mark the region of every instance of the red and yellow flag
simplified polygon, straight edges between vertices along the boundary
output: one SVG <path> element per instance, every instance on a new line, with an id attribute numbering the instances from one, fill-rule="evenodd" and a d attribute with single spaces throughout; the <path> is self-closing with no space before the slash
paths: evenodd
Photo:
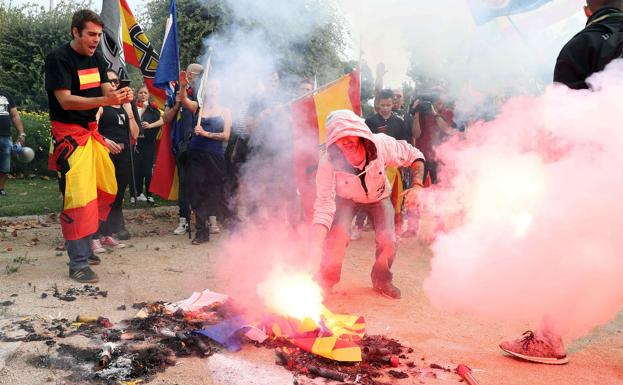
<path id="1" fill-rule="evenodd" d="M 312 320 L 308 319 L 301 321 L 291 318 L 280 319 L 272 325 L 272 333 L 277 337 L 282 337 L 286 338 L 295 345 L 304 350 L 329 359 L 344 362 L 358 362 L 362 360 L 360 341 L 365 335 L 365 320 L 362 316 L 352 315 L 335 314 L 323 306 L 319 324 Z"/>
<path id="2" fill-rule="evenodd" d="M 179 178 L 175 156 L 172 151 L 171 128 L 171 124 L 167 123 L 162 126 L 159 143 L 157 147 L 156 158 L 154 167 L 152 180 L 148 190 L 166 200 L 178 200 Z"/>
<path id="3" fill-rule="evenodd" d="M 330 112 L 342 109 L 347 109 L 361 115 L 360 94 L 360 77 L 358 71 L 353 71 L 310 95 L 293 102 L 291 107 L 292 115 L 292 123 L 294 135 L 294 160 L 295 168 L 294 177 L 301 196 L 303 207 L 307 218 L 311 218 L 315 196 L 315 176 L 321 148 L 326 140 L 326 132 L 325 125 L 326 119 Z"/>
<path id="4" fill-rule="evenodd" d="M 100 220 L 106 220 L 113 202 L 117 193 L 117 186 L 114 167 L 109 155 L 108 147 L 97 130 L 97 122 L 90 123 L 88 131 L 78 124 L 69 124 L 52 121 L 52 134 L 56 143 L 50 162 L 55 170 L 68 169 L 63 178 L 63 210 L 60 217 L 61 227 L 65 240 L 76 240 L 97 232 Z"/>
<path id="5" fill-rule="evenodd" d="M 94 68 L 86 69 L 78 71 L 79 82 L 80 86 L 80 90 L 83 90 L 100 87 L 100 83 L 101 81 L 99 73 L 99 69 L 96 67 Z"/>
<path id="6" fill-rule="evenodd" d="M 120 8 L 121 30 L 124 56 L 127 63 L 141 70 L 146 85 L 154 101 L 160 109 L 164 108 L 166 97 L 165 91 L 154 86 L 153 82 L 158 64 L 159 56 L 137 22 L 128 5 L 126 0 L 119 0 Z"/>

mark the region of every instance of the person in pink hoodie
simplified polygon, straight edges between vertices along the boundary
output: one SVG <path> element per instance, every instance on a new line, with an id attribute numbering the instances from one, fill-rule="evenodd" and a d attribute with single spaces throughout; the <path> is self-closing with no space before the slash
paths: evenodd
<path id="1" fill-rule="evenodd" d="M 414 174 L 414 188 L 405 191 L 405 205 L 409 207 L 416 204 L 417 196 L 422 187 L 424 168 L 424 156 L 420 151 L 403 140 L 397 140 L 385 134 L 373 134 L 361 118 L 349 110 L 338 110 L 329 115 L 326 126 L 327 132 L 326 151 L 320 159 L 316 179 L 317 190 L 314 210 L 312 232 L 312 257 L 321 258 L 321 265 L 318 279 L 326 293 L 340 280 L 343 258 L 350 239 L 350 230 L 356 204 L 365 205 L 375 227 L 376 259 L 371 272 L 372 283 L 374 290 L 385 296 L 397 299 L 401 297 L 401 292 L 392 282 L 391 268 L 396 252 L 397 244 L 394 221 L 394 211 L 390 198 L 391 190 L 385 170 L 387 166 L 398 167 L 412 167 Z"/>

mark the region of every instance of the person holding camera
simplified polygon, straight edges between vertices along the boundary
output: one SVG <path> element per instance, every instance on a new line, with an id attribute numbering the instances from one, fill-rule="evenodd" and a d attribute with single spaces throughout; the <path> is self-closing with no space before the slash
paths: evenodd
<path id="1" fill-rule="evenodd" d="M 120 238 L 129 239 L 129 234 L 126 229 L 122 208 L 124 196 L 131 179 L 130 153 L 131 149 L 130 137 L 135 140 L 138 136 L 139 130 L 131 103 L 125 103 L 101 107 L 98 113 L 99 130 L 110 150 L 110 157 L 115 167 L 115 177 L 117 184 L 117 192 L 108 217 L 105 221 L 100 221 L 99 231 L 94 235 L 91 245 L 94 253 L 106 252 L 105 247 L 116 249 L 125 247 L 125 245 L 114 238 L 113 234 Z M 110 68 L 106 73 L 114 90 L 118 89 L 120 82 L 117 73 Z"/>
<path id="2" fill-rule="evenodd" d="M 11 121 L 16 128 L 18 133 L 17 143 L 24 145 L 26 135 L 24 129 L 19 113 L 11 95 L 0 89 L 0 198 L 7 196 L 4 190 L 8 174 L 11 167 L 11 152 L 13 145 L 11 138 Z"/>

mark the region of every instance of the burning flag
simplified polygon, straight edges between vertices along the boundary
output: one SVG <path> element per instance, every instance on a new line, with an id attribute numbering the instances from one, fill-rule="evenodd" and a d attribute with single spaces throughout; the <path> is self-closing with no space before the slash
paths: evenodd
<path id="1" fill-rule="evenodd" d="M 342 315 L 334 314 L 322 304 L 322 290 L 309 274 L 287 271 L 279 268 L 274 270 L 264 282 L 258 286 L 258 293 L 264 300 L 266 307 L 272 312 L 276 313 L 279 317 L 271 317 L 267 327 L 275 337 L 282 337 L 287 339 L 295 345 L 304 350 L 329 359 L 346 362 L 357 362 L 362 360 L 361 348 L 359 343 L 365 334 L 365 321 L 363 317 L 352 315 Z"/>

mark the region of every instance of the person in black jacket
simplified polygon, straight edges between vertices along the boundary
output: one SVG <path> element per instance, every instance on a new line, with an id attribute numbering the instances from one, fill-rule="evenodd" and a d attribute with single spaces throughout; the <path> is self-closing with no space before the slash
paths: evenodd
<path id="1" fill-rule="evenodd" d="M 607 63 L 617 57 L 621 53 L 614 54 L 613 49 L 616 45 L 609 44 L 608 40 L 623 27 L 623 0 L 587 0 L 584 10 L 588 19 L 586 27 L 572 38 L 562 49 L 557 59 L 554 74 L 554 82 L 562 83 L 573 89 L 589 89 L 586 80 L 591 74 L 603 70 Z M 519 338 L 512 340 L 504 341 L 499 345 L 502 350 L 514 357 L 533 362 L 549 364 L 564 364 L 569 361 L 562 339 L 555 327 L 545 316 L 542 325 L 533 331 L 527 331 Z"/>
<path id="2" fill-rule="evenodd" d="M 589 89 L 585 81 L 590 75 L 603 70 L 605 66 L 613 57 L 607 42 L 613 35 L 623 27 L 623 0 L 587 0 L 584 10 L 588 18 L 586 27 L 572 38 L 562 49 L 557 59 L 554 71 L 554 82 L 564 84 L 573 89 Z"/>

